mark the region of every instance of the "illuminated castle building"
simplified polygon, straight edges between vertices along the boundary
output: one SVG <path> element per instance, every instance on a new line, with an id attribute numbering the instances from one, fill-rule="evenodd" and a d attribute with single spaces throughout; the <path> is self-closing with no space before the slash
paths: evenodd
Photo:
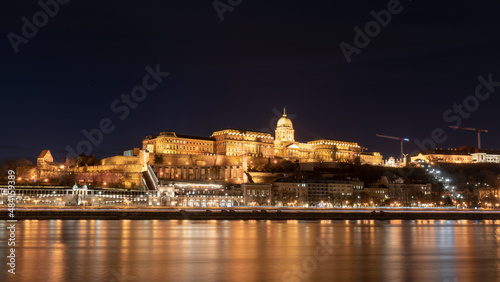
<path id="1" fill-rule="evenodd" d="M 37 160 L 37 166 L 30 166 L 24 175 L 19 175 L 19 181 L 47 182 L 51 179 L 59 179 L 62 184 L 72 179 L 79 185 L 88 185 L 88 187 L 120 187 L 126 189 L 141 188 L 152 191 L 158 189 L 158 180 L 201 181 L 211 181 L 238 184 L 251 182 L 258 183 L 268 183 L 273 176 L 266 175 L 272 165 L 278 166 L 287 161 L 301 162 L 301 169 L 308 170 L 322 164 L 335 166 L 335 162 L 356 163 L 378 165 L 382 164 L 382 157 L 378 152 L 371 153 L 363 152 L 363 147 L 354 142 L 326 139 L 318 139 L 303 143 L 295 141 L 295 133 L 291 119 L 288 117 L 285 108 L 282 117 L 277 121 L 274 138 L 270 133 L 238 129 L 225 129 L 216 131 L 209 137 L 183 135 L 167 131 L 148 136 L 142 142 L 142 149 L 136 148 L 125 152 L 120 156 L 114 156 L 95 162 L 90 162 L 83 156 L 73 163 L 55 163 L 49 150 L 44 150 Z"/>
<path id="2" fill-rule="evenodd" d="M 208 138 L 193 136 L 176 134 L 175 132 L 161 132 L 159 136 L 151 135 L 146 137 L 143 141 L 143 149 L 152 152 L 162 154 L 214 154 L 214 141 L 212 138 Z"/>
<path id="3" fill-rule="evenodd" d="M 102 186 L 119 184 L 126 188 L 147 187 L 147 189 L 155 189 L 157 182 L 156 178 L 167 180 L 188 180 L 217 181 L 229 183 L 246 183 L 252 178 L 251 171 L 255 175 L 267 169 L 269 165 L 279 165 L 285 161 L 297 161 L 313 167 L 318 163 L 332 163 L 339 162 L 369 164 L 378 165 L 381 161 L 382 156 L 378 153 L 363 153 L 363 148 L 354 142 L 326 139 L 319 139 L 303 143 L 295 141 L 295 133 L 291 119 L 287 116 L 285 108 L 283 114 L 277 122 L 274 137 L 269 133 L 250 130 L 234 129 L 225 129 L 216 131 L 209 137 L 202 137 L 178 134 L 174 132 L 165 131 L 157 135 L 147 136 L 142 142 L 142 151 L 138 148 L 124 152 L 124 156 L 115 156 L 103 159 L 99 163 L 79 165 L 71 169 L 71 173 L 75 174 L 76 181 L 80 184 L 95 185 L 99 182 Z M 30 175 L 23 176 L 22 179 L 49 179 L 69 173 L 69 168 L 62 165 L 54 164 L 50 153 L 47 149 L 38 157 L 38 167 L 30 169 Z"/>
<path id="4" fill-rule="evenodd" d="M 273 142 L 272 136 L 268 133 L 253 131 L 233 129 L 225 129 L 213 133 L 211 137 L 215 139 L 215 151 L 217 155 L 236 156 L 241 156 L 246 155 L 252 157 L 270 158 L 274 157 Z"/>
<path id="5" fill-rule="evenodd" d="M 278 120 L 275 132 L 275 140 L 274 145 L 275 153 L 275 157 L 279 157 L 287 159 L 298 159 L 301 161 L 312 161 L 331 162 L 335 161 L 346 162 L 355 162 L 362 152 L 362 148 L 357 143 L 353 142 L 325 139 L 319 139 L 303 143 L 295 141 L 293 125 L 291 120 L 286 116 L 286 109 L 284 109 L 283 116 Z"/>
<path id="6" fill-rule="evenodd" d="M 353 163 L 357 161 L 362 163 L 379 164 L 373 160 L 375 154 L 362 154 L 363 148 L 354 142 L 326 139 L 318 139 L 305 143 L 301 143 L 295 140 L 295 133 L 291 119 L 287 115 L 284 108 L 283 116 L 278 120 L 274 138 L 268 133 L 248 130 L 234 129 L 227 129 L 216 131 L 209 137 L 199 137 L 177 134 L 173 132 L 163 132 L 156 136 L 147 136 L 143 143 L 143 149 L 155 154 L 172 155 L 185 155 L 226 156 L 256 158 L 298 160 L 302 162 L 346 162 Z M 245 161 L 240 159 L 234 164 L 240 164 Z M 382 158 L 378 152 L 376 158 Z"/>

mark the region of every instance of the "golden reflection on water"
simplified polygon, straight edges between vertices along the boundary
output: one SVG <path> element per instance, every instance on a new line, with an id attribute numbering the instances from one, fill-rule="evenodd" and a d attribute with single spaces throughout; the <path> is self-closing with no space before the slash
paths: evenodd
<path id="1" fill-rule="evenodd" d="M 4 274 L 0 274 L 1 281 L 175 281 L 283 281 L 283 277 L 291 281 L 456 281 L 497 281 L 500 262 L 500 221 L 391 220 L 387 221 L 363 220 L 338 221 L 334 220 L 308 221 L 289 220 L 283 221 L 256 220 L 246 221 L 130 220 L 28 220 L 17 223 L 16 280 Z M 6 222 L 0 222 L 0 238 L 7 238 Z M 6 242 L 0 246 L 0 256 L 7 257 L 7 246 Z M 318 254 L 323 254 L 320 261 Z"/>

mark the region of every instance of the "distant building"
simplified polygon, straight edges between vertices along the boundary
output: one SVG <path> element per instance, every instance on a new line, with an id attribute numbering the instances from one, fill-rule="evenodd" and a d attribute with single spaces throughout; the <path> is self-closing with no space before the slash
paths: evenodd
<path id="1" fill-rule="evenodd" d="M 478 150 L 480 151 L 471 154 L 473 163 L 500 163 L 500 151 L 496 150 L 495 151 L 489 150 Z"/>
<path id="2" fill-rule="evenodd" d="M 500 150 L 486 150 L 473 148 L 472 146 L 464 146 L 457 149 L 437 149 L 420 151 L 415 155 L 411 157 L 411 161 L 415 163 L 500 163 Z"/>
<path id="3" fill-rule="evenodd" d="M 467 147 L 462 147 L 458 149 L 437 149 L 420 151 L 415 155 L 411 157 L 411 162 L 416 163 L 422 162 L 425 163 L 471 163 L 472 161 L 471 150 Z"/>
<path id="4" fill-rule="evenodd" d="M 391 156 L 386 161 L 385 160 L 383 165 L 389 167 L 405 167 L 406 165 L 405 161 L 401 159 L 395 159 L 395 158 Z"/>
<path id="5" fill-rule="evenodd" d="M 140 153 L 140 148 L 134 148 L 131 150 L 124 151 L 124 156 L 138 156 Z"/>
<path id="6" fill-rule="evenodd" d="M 383 157 L 379 152 L 364 152 L 360 154 L 360 162 L 361 164 L 378 165 L 382 165 L 384 164 Z"/>
<path id="7" fill-rule="evenodd" d="M 50 150 L 43 150 L 37 159 L 37 165 L 47 165 L 45 164 L 52 165 L 54 161 L 54 160 L 51 154 Z"/>

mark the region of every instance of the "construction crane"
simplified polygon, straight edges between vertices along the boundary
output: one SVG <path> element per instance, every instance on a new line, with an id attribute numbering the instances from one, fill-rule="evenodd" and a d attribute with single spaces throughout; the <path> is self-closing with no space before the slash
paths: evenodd
<path id="1" fill-rule="evenodd" d="M 455 129 L 459 129 L 466 130 L 475 131 L 477 132 L 478 148 L 479 149 L 481 149 L 481 141 L 480 136 L 481 132 L 483 132 L 487 133 L 489 131 L 484 129 L 471 128 L 467 127 L 449 126 L 451 128 Z"/>
<path id="2" fill-rule="evenodd" d="M 406 156 L 403 151 L 403 142 L 409 142 L 410 140 L 411 139 L 401 137 L 397 137 L 389 136 L 384 135 L 376 134 L 377 137 L 386 138 L 388 139 L 399 140 L 401 145 L 401 159 L 403 162 L 405 166 L 406 164 Z"/>

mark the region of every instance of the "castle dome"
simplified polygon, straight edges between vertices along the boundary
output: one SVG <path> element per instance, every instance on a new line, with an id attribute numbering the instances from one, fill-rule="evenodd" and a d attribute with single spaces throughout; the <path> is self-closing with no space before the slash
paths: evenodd
<path id="1" fill-rule="evenodd" d="M 284 110 L 283 116 L 278 120 L 277 124 L 277 128 L 284 127 L 288 128 L 293 129 L 292 121 L 287 117 L 286 112 L 286 107 Z"/>

